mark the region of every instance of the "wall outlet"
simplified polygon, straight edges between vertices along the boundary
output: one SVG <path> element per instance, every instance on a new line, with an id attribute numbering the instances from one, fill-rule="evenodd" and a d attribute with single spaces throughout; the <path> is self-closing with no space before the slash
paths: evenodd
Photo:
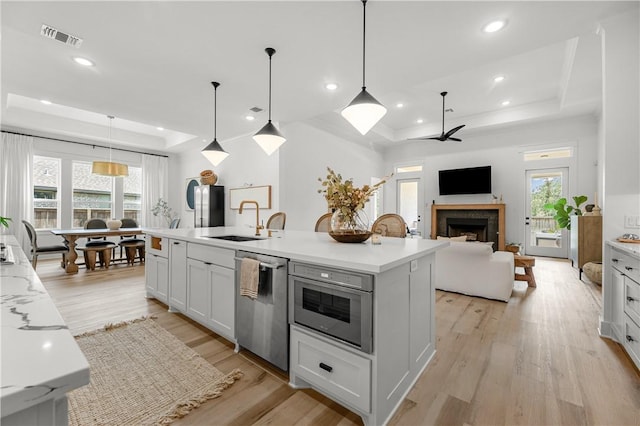
<path id="1" fill-rule="evenodd" d="M 625 216 L 625 222 L 624 227 L 627 228 L 640 228 L 640 216 L 626 215 Z"/>

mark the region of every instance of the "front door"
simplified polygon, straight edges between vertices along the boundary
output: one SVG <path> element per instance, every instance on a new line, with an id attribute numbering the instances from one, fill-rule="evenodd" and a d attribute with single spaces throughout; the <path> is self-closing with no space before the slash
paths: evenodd
<path id="1" fill-rule="evenodd" d="M 424 230 L 422 218 L 422 213 L 421 209 L 424 203 L 422 201 L 421 178 L 410 178 L 408 179 L 397 179 L 397 212 L 404 219 L 412 234 L 420 235 L 424 235 Z"/>
<path id="2" fill-rule="evenodd" d="M 568 258 L 568 238 L 566 229 L 560 229 L 553 217 L 555 211 L 545 209 L 544 205 L 548 203 L 555 203 L 559 198 L 566 197 L 567 189 L 568 168 L 559 168 L 555 169 L 539 169 L 526 171 L 526 185 L 527 191 L 525 217 L 525 245 L 524 250 L 527 255 Z"/>

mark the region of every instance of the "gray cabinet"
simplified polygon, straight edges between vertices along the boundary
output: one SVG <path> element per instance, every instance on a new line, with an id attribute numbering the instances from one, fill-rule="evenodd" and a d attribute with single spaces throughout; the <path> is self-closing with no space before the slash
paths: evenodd
<path id="1" fill-rule="evenodd" d="M 579 278 L 581 279 L 583 265 L 589 262 L 602 261 L 602 216 L 571 216 L 570 244 L 570 254 L 572 266 L 579 269 Z"/>

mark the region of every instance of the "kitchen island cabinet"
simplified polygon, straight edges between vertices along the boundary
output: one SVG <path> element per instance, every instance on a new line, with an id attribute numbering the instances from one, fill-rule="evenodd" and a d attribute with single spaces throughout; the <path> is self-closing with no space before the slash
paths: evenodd
<path id="1" fill-rule="evenodd" d="M 233 256 L 236 250 L 283 258 L 309 265 L 367 274 L 373 277 L 373 349 L 367 353 L 314 330 L 295 324 L 290 325 L 290 385 L 297 388 L 311 387 L 358 413 L 368 425 L 381 424 L 389 421 L 435 353 L 435 251 L 447 246 L 449 242 L 419 239 L 382 238 L 382 245 L 337 243 L 326 233 L 295 231 L 281 231 L 274 237 L 239 242 L 211 237 L 235 235 L 251 237 L 253 233 L 249 228 L 217 227 L 208 228 L 164 230 L 150 229 L 145 231 L 148 235 L 187 242 L 187 304 L 186 315 L 235 342 L 234 317 L 234 302 L 239 295 L 235 285 Z"/>
<path id="2" fill-rule="evenodd" d="M 55 306 L 14 236 L 2 235 L 0 242 L 10 247 L 15 259 L 14 264 L 0 264 L 2 304 L 1 320 L 2 324 L 1 343 L 2 375 L 2 388 L 0 392 L 1 417 L 0 422 L 3 426 L 22 425 L 68 425 L 67 393 L 89 383 L 89 364 Z"/>

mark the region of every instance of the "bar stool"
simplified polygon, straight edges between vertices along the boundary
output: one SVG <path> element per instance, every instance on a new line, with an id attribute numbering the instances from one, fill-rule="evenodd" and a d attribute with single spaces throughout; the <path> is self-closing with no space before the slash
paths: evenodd
<path id="1" fill-rule="evenodd" d="M 145 260 L 145 240 L 136 238 L 133 236 L 122 236 L 122 241 L 118 242 L 121 249 L 121 255 L 123 247 L 124 248 L 128 265 L 133 265 L 135 261 L 136 250 L 142 264 Z M 129 218 L 124 218 L 120 220 L 122 221 L 121 229 L 132 228 L 137 228 L 138 226 L 137 222 L 133 219 Z"/>
<path id="2" fill-rule="evenodd" d="M 107 269 L 109 268 L 111 260 L 111 256 L 114 245 L 103 245 L 101 246 L 92 246 L 76 247 L 76 250 L 82 251 L 84 256 L 85 265 L 88 270 L 95 270 L 96 260 L 96 253 L 98 254 L 101 266 L 103 266 Z"/>

